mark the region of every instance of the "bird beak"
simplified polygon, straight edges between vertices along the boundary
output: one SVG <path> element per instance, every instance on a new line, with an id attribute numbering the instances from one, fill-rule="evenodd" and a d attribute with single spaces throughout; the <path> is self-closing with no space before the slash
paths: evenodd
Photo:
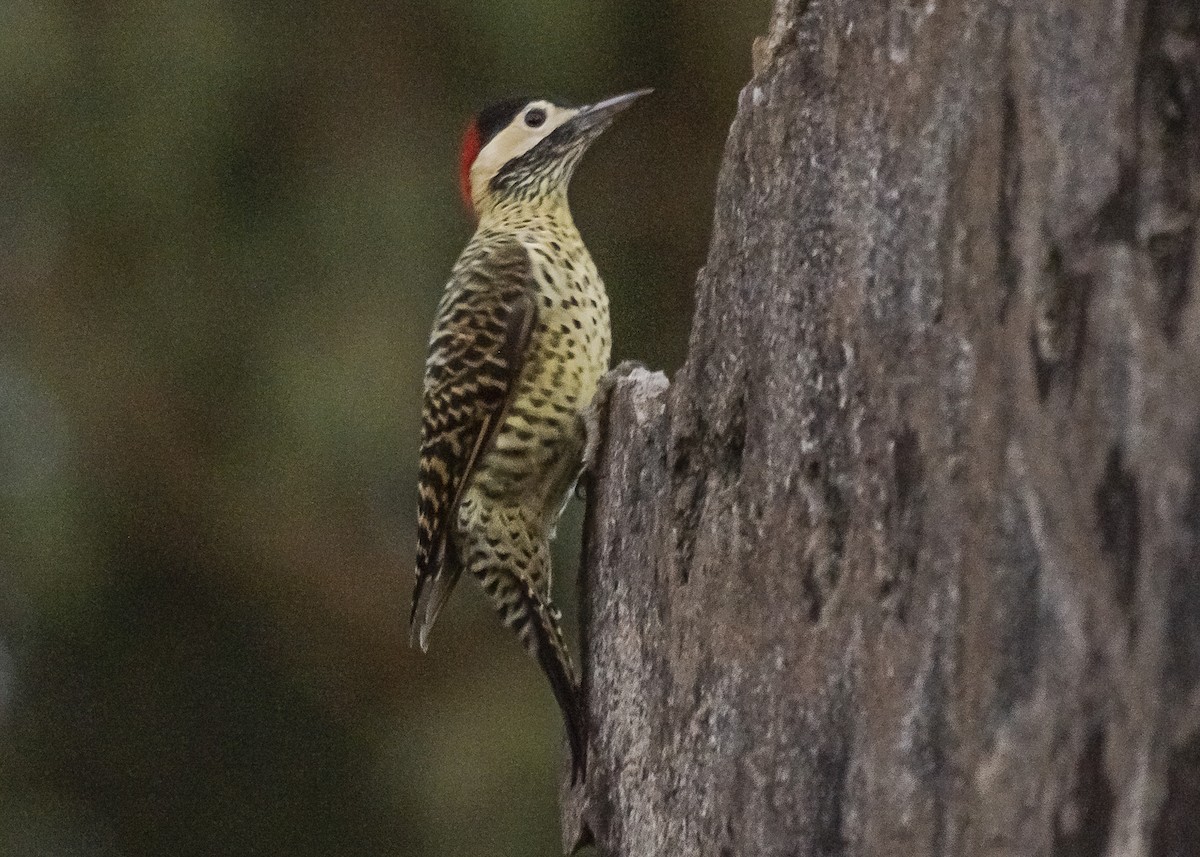
<path id="1" fill-rule="evenodd" d="M 568 122 L 578 134 L 596 129 L 597 133 L 607 127 L 616 114 L 626 109 L 636 100 L 653 92 L 651 88 L 645 88 L 612 97 L 591 105 L 586 105 L 580 108 L 578 113 Z"/>

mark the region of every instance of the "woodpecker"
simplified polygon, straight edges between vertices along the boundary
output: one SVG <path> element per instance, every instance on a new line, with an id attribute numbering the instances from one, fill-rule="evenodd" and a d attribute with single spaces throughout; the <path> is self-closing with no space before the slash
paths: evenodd
<path id="1" fill-rule="evenodd" d="M 586 411 L 609 364 L 611 338 L 608 301 L 602 281 L 573 221 L 568 204 L 568 184 L 584 152 L 622 110 L 651 91 L 643 89 L 577 108 L 546 99 L 512 98 L 485 108 L 468 123 L 460 155 L 461 194 L 478 227 L 454 266 L 436 314 L 425 370 L 419 477 L 416 576 L 410 618 L 412 641 L 426 651 L 431 629 L 464 569 L 475 576 L 501 617 L 543 669 L 565 721 L 571 749 L 573 781 L 586 773 L 586 728 L 578 680 L 551 596 L 550 540 L 568 495 L 580 474 L 589 430 Z"/>

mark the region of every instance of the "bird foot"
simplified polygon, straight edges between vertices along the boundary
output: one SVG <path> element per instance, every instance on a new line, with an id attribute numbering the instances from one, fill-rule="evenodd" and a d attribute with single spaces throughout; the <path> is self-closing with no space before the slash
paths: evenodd
<path id="1" fill-rule="evenodd" d="M 618 381 L 628 376 L 638 369 L 646 369 L 645 365 L 638 361 L 626 360 L 603 375 L 599 381 L 594 396 L 581 415 L 585 436 L 581 470 L 576 482 L 576 496 L 582 499 L 586 490 L 583 483 L 594 478 L 602 441 L 604 421 L 607 415 L 611 394 Z"/>

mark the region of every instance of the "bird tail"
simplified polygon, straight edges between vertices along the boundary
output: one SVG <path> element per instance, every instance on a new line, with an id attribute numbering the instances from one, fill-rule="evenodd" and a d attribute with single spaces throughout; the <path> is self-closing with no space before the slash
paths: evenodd
<path id="1" fill-rule="evenodd" d="M 542 620 L 531 622 L 537 629 L 534 634 L 537 639 L 535 655 L 543 671 L 549 680 L 555 699 L 562 713 L 567 731 L 572 760 L 572 784 L 583 781 L 586 777 L 587 755 L 587 728 L 585 700 L 565 643 L 562 637 L 558 611 L 547 603 L 542 606 L 549 621 Z"/>
<path id="2" fill-rule="evenodd" d="M 547 598 L 540 593 L 532 581 L 496 563 L 477 572 L 484 589 L 491 598 L 505 625 L 515 632 L 528 652 L 535 658 L 550 683 L 553 694 L 565 721 L 572 758 L 572 784 L 581 781 L 586 775 L 587 751 L 587 723 L 581 688 L 561 630 L 560 615 Z"/>
<path id="3" fill-rule="evenodd" d="M 412 608 L 410 615 L 410 645 L 420 648 L 422 652 L 427 652 L 429 635 L 440 613 L 452 593 L 459 578 L 460 569 L 456 566 L 451 569 L 444 569 L 438 576 L 418 584 L 418 588 L 414 593 Z"/>

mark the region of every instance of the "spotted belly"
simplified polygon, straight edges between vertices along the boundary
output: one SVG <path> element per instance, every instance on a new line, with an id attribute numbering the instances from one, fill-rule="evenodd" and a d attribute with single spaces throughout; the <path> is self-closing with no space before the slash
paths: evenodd
<path id="1" fill-rule="evenodd" d="M 608 361 L 607 316 L 579 323 L 568 313 L 546 311 L 539 314 L 539 321 L 531 339 L 531 349 L 514 397 L 477 474 L 474 486 L 484 500 L 520 504 L 551 524 L 561 508 L 563 498 L 578 475 L 585 441 L 581 414 L 590 403 Z M 605 322 L 605 330 L 593 329 Z"/>

